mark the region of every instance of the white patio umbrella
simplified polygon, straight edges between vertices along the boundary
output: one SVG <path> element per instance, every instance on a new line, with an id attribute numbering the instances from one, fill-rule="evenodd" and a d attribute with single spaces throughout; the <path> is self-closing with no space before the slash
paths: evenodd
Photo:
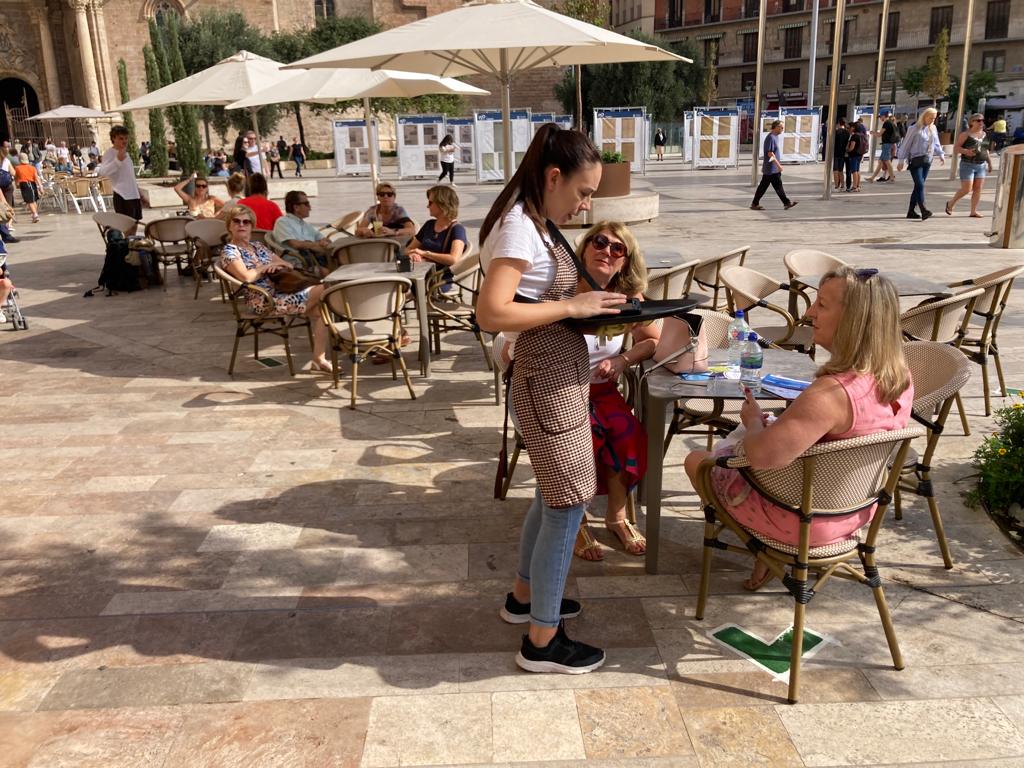
<path id="1" fill-rule="evenodd" d="M 497 77 L 502 86 L 502 106 L 504 135 L 504 171 L 507 180 L 512 174 L 512 151 L 509 84 L 517 73 L 534 68 L 575 65 L 648 61 L 692 61 L 659 48 L 551 11 L 529 0 L 475 0 L 459 8 L 398 27 L 289 64 L 286 68 L 352 67 L 385 68 L 455 77 L 470 74 L 487 74 Z"/>
<path id="2" fill-rule="evenodd" d="M 269 88 L 295 75 L 292 71 L 281 71 L 282 63 L 242 50 L 206 69 L 135 99 L 126 102 L 110 111 L 117 112 L 172 106 L 182 104 L 193 105 L 223 106 L 260 90 Z M 259 142 L 259 129 L 255 108 L 251 114 L 254 129 Z"/>
<path id="3" fill-rule="evenodd" d="M 46 120 L 85 119 L 108 118 L 108 113 L 77 105 L 63 105 L 54 109 L 29 117 L 28 120 Z"/>
<path id="4" fill-rule="evenodd" d="M 276 85 L 227 105 L 227 109 L 249 108 L 284 102 L 300 102 L 330 104 L 343 100 L 362 99 L 368 139 L 372 141 L 372 128 L 370 98 L 409 97 L 441 93 L 471 95 L 489 95 L 487 91 L 451 78 L 419 73 L 384 70 L 352 69 L 321 69 L 299 71 L 288 71 L 290 77 Z M 377 147 L 372 147 L 371 160 L 371 180 L 375 189 L 378 181 L 378 168 Z"/>

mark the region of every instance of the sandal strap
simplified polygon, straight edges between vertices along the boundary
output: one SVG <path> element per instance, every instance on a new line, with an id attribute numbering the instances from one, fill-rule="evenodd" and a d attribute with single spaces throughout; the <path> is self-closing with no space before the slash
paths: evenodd
<path id="1" fill-rule="evenodd" d="M 645 543 L 645 538 L 631 521 L 627 519 L 606 522 L 606 527 L 622 525 L 627 533 L 628 544 Z"/>

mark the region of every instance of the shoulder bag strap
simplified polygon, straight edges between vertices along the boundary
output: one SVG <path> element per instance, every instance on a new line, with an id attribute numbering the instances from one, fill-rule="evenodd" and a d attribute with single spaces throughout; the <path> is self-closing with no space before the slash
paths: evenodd
<path id="1" fill-rule="evenodd" d="M 575 249 L 569 244 L 556 225 L 550 219 L 546 221 L 547 229 L 553 240 L 564 248 L 569 254 L 576 268 L 577 272 L 590 286 L 592 290 L 597 291 L 605 290 L 599 286 L 586 269 L 576 254 Z"/>
<path id="2" fill-rule="evenodd" d="M 499 452 L 494 487 L 494 498 L 501 500 L 505 499 L 504 484 L 508 473 L 507 440 L 509 421 L 509 409 L 512 375 L 514 360 L 512 360 L 503 375 L 503 383 L 505 388 L 504 411 L 504 421 L 501 446 Z"/>

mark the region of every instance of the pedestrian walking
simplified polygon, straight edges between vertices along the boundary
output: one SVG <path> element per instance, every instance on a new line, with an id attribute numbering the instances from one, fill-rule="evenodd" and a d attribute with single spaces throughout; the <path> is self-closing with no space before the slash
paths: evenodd
<path id="1" fill-rule="evenodd" d="M 986 176 L 992 169 L 990 154 L 990 143 L 985 131 L 983 115 L 976 113 L 970 117 L 967 131 L 960 134 L 953 151 L 961 156 L 959 167 L 959 176 L 962 186 L 945 205 L 946 215 L 952 215 L 953 209 L 958 201 L 967 195 L 971 196 L 971 206 L 970 217 L 983 218 L 977 209 Z"/>
<path id="2" fill-rule="evenodd" d="M 846 153 L 850 138 L 850 133 L 844 118 L 838 118 L 836 125 L 834 141 L 833 172 L 833 179 L 834 191 L 841 191 L 845 188 L 843 178 L 845 167 Z"/>
<path id="3" fill-rule="evenodd" d="M 298 137 L 293 137 L 291 146 L 290 157 L 295 167 L 295 177 L 302 177 L 302 168 L 306 161 L 306 154 L 303 146 Z"/>
<path id="4" fill-rule="evenodd" d="M 281 168 L 281 154 L 275 143 L 269 147 L 267 154 L 267 158 L 270 168 L 270 178 L 274 178 L 274 171 L 276 170 L 279 178 L 283 178 L 283 174 Z"/>
<path id="5" fill-rule="evenodd" d="M 892 160 L 895 154 L 899 138 L 898 130 L 893 113 L 889 113 L 883 116 L 883 122 L 879 131 L 872 132 L 872 135 L 880 136 L 880 162 L 879 169 L 870 181 L 895 182 L 895 176 L 892 166 Z"/>
<path id="6" fill-rule="evenodd" d="M 763 149 L 762 177 L 750 207 L 753 210 L 763 210 L 763 206 L 759 204 L 769 185 L 771 185 L 787 210 L 795 206 L 797 202 L 790 200 L 785 193 L 782 181 L 781 150 L 781 144 L 779 137 L 783 131 L 783 122 L 776 119 L 772 124 L 771 129 L 765 139 Z"/>
<path id="7" fill-rule="evenodd" d="M 440 158 L 441 172 L 437 180 L 439 183 L 447 175 L 449 178 L 449 183 L 454 186 L 454 174 L 456 154 L 460 149 L 455 143 L 451 134 L 446 134 L 439 144 L 439 154 Z"/>
<path id="8" fill-rule="evenodd" d="M 850 137 L 847 147 L 845 164 L 846 174 L 846 192 L 860 192 L 860 169 L 863 157 L 869 150 L 869 144 L 866 126 L 859 118 L 853 125 L 850 133 Z"/>
<path id="9" fill-rule="evenodd" d="M 662 128 L 658 127 L 655 132 L 653 141 L 655 149 L 657 161 L 663 161 L 666 142 L 666 135 Z"/>
<path id="10" fill-rule="evenodd" d="M 937 109 L 930 107 L 923 110 L 917 122 L 909 128 L 906 138 L 901 143 L 898 153 L 899 164 L 897 169 L 902 170 L 906 164 L 909 169 L 914 185 L 906 218 L 926 220 L 932 216 L 932 211 L 928 210 L 925 204 L 925 184 L 933 158 L 938 156 L 940 163 L 944 165 L 944 155 L 935 124 Z M 920 207 L 920 214 L 915 210 Z"/>
<path id="11" fill-rule="evenodd" d="M 991 131 L 992 151 L 999 152 L 1005 144 L 1007 136 L 1007 122 L 1004 115 L 1000 115 L 991 125 Z"/>

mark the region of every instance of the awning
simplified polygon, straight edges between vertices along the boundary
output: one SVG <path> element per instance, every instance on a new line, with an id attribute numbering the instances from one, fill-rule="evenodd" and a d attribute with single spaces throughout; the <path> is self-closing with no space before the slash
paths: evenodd
<path id="1" fill-rule="evenodd" d="M 805 21 L 791 23 L 779 25 L 778 29 L 782 30 L 807 26 L 809 22 L 805 20 Z"/>
<path id="2" fill-rule="evenodd" d="M 986 100 L 985 105 L 986 109 L 1024 109 L 1024 98 L 1016 97 L 1007 97 L 1003 98 L 990 98 Z"/>
<path id="3" fill-rule="evenodd" d="M 698 35 L 694 36 L 697 41 L 712 39 L 720 39 L 724 37 L 724 33 L 718 32 L 720 33 L 711 33 Z"/>

